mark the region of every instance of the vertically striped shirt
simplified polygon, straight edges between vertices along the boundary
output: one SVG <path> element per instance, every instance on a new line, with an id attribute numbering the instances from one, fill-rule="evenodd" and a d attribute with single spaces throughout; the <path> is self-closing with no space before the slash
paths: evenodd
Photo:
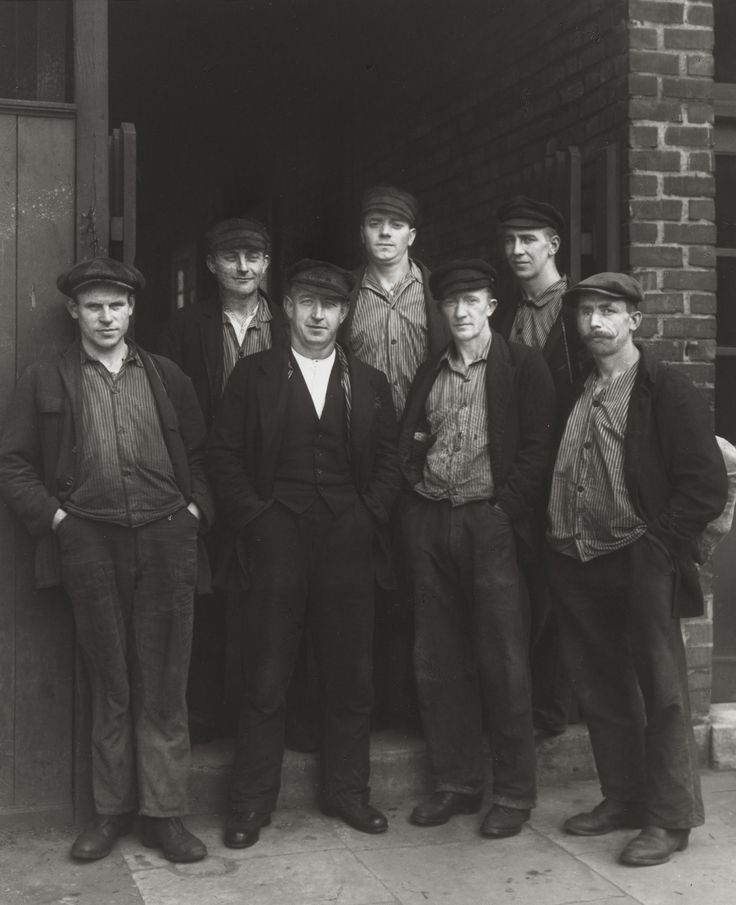
<path id="1" fill-rule="evenodd" d="M 510 335 L 512 340 L 540 350 L 544 347 L 550 332 L 560 312 L 562 305 L 562 297 L 567 288 L 567 277 L 563 276 L 533 299 L 523 299 L 518 308 L 515 316 Z"/>
<path id="2" fill-rule="evenodd" d="M 422 480 L 413 488 L 420 494 L 431 499 L 448 499 L 453 506 L 481 499 L 489 500 L 493 497 L 494 487 L 488 443 L 488 415 L 486 395 L 486 365 L 491 342 L 490 338 L 487 346 L 478 358 L 466 367 L 461 357 L 456 354 L 451 344 L 438 363 L 436 378 L 425 403 L 425 411 L 432 443 L 427 453 Z"/>
<path id="3" fill-rule="evenodd" d="M 629 545 L 646 532 L 646 525 L 634 510 L 624 479 L 624 442 L 630 398 L 638 370 L 638 361 L 604 388 L 599 387 L 595 370 L 587 379 L 583 392 L 573 408 L 566 425 L 554 467 L 548 514 L 548 540 L 557 551 L 586 561 Z"/>
<path id="4" fill-rule="evenodd" d="M 253 317 L 249 324 L 241 343 L 238 339 L 235 329 L 227 314 L 223 310 L 223 391 L 238 360 L 245 357 L 271 348 L 272 343 L 271 328 L 271 312 L 265 299 L 261 295 Z"/>
<path id="5" fill-rule="evenodd" d="M 103 364 L 82 351 L 82 426 L 77 484 L 64 505 L 69 512 L 86 518 L 134 527 L 162 518 L 184 507 L 186 503 L 176 483 L 173 467 L 166 447 L 154 397 L 143 365 L 136 351 L 129 345 L 127 357 L 117 375 L 111 374 Z"/>
<path id="6" fill-rule="evenodd" d="M 428 326 L 422 273 L 417 265 L 410 261 L 410 270 L 405 276 L 389 293 L 365 271 L 359 290 L 349 338 L 349 345 L 358 358 L 384 372 L 391 387 L 397 418 L 403 411 L 409 388 L 419 366 L 426 359 L 429 349 Z"/>

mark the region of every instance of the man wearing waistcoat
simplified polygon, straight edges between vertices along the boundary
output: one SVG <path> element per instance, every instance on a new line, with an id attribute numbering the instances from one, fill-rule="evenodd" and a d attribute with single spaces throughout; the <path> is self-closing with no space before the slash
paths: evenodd
<path id="1" fill-rule="evenodd" d="M 485 261 L 454 261 L 433 272 L 432 289 L 453 338 L 447 348 L 421 366 L 410 390 L 400 432 L 399 453 L 406 489 L 400 507 L 415 609 L 415 673 L 434 789 L 411 813 L 412 822 L 425 827 L 443 824 L 456 814 L 476 813 L 481 807 L 486 774 L 483 741 L 484 715 L 490 736 L 493 775 L 492 804 L 481 825 L 481 834 L 494 839 L 518 834 L 536 801 L 535 755 L 528 657 L 529 634 L 527 602 L 517 560 L 519 549 L 534 543 L 533 511 L 544 487 L 552 441 L 554 392 L 549 372 L 539 352 L 505 340 L 490 329 L 489 318 L 495 307 L 496 273 Z"/>
<path id="2" fill-rule="evenodd" d="M 562 297 L 568 286 L 567 277 L 559 273 L 557 258 L 565 226 L 563 216 L 553 205 L 524 196 L 517 196 L 499 206 L 497 219 L 506 262 L 516 282 L 515 292 L 509 304 L 499 308 L 494 317 L 494 326 L 506 338 L 540 350 L 549 368 L 555 385 L 558 410 L 569 397 L 579 370 L 583 347 L 575 325 L 573 313 L 562 305 Z M 561 734 L 566 727 L 571 704 L 571 688 L 564 668 L 556 619 L 551 609 L 548 590 L 541 563 L 543 511 L 539 512 L 540 537 L 537 555 L 522 564 L 530 600 L 532 618 L 531 651 L 532 689 L 535 731 L 538 737 Z"/>
<path id="3" fill-rule="evenodd" d="M 0 485 L 4 499 L 37 539 L 36 583 L 39 588 L 62 584 L 71 602 L 77 634 L 90 681 L 92 705 L 92 787 L 96 816 L 74 843 L 70 854 L 80 861 L 106 857 L 118 837 L 128 832 L 138 811 L 143 845 L 161 848 L 165 857 L 174 862 L 198 861 L 206 856 L 206 846 L 184 828 L 180 818 L 186 811 L 189 774 L 189 742 L 185 693 L 190 654 L 199 529 L 212 521 L 213 508 L 203 466 L 205 428 L 192 384 L 173 362 L 149 354 L 125 337 L 137 293 L 145 283 L 136 268 L 105 257 L 76 264 L 56 282 L 68 299 L 67 309 L 79 327 L 79 336 L 57 360 L 33 363 L 20 378 L 0 443 Z M 202 549 L 200 583 L 207 585 L 206 558 Z"/>
<path id="4" fill-rule="evenodd" d="M 270 238 L 266 225 L 254 219 L 241 217 L 217 221 L 205 234 L 206 265 L 216 282 L 216 294 L 187 305 L 173 314 L 165 326 L 161 337 L 160 352 L 177 364 L 192 381 L 209 431 L 219 401 L 235 364 L 244 357 L 275 346 L 288 345 L 288 327 L 281 308 L 270 300 L 262 288 L 270 262 Z M 217 523 L 207 537 L 207 547 L 215 578 L 214 593 L 195 597 L 195 620 L 188 692 L 190 729 L 193 743 L 209 741 L 228 730 L 225 706 L 227 647 L 227 589 L 237 589 L 237 582 L 231 582 L 232 545 Z"/>
<path id="5" fill-rule="evenodd" d="M 291 347 L 260 353 L 237 364 L 226 390 L 208 446 L 209 470 L 223 519 L 238 538 L 238 556 L 249 583 L 243 621 L 245 687 L 224 844 L 241 849 L 254 844 L 277 803 L 284 746 L 285 693 L 303 631 L 311 634 L 322 678 L 324 717 L 320 794 L 323 811 L 366 833 L 386 831 L 387 818 L 369 804 L 369 724 L 372 705 L 371 650 L 373 623 L 373 588 L 387 525 L 399 484 L 393 405 L 385 375 L 349 355 L 335 342 L 339 325 L 345 319 L 352 276 L 331 264 L 305 259 L 292 267 L 284 308 L 291 329 Z"/>
<path id="6" fill-rule="evenodd" d="M 604 799 L 592 811 L 571 816 L 564 824 L 565 832 L 590 837 L 629 827 L 642 831 L 625 846 L 619 860 L 630 866 L 659 865 L 687 846 L 690 829 L 704 822 L 697 753 L 691 724 L 687 669 L 679 617 L 703 614 L 703 598 L 696 566 L 697 540 L 707 524 L 721 513 L 727 499 L 727 477 L 706 401 L 682 372 L 652 360 L 633 340 L 642 318 L 643 292 L 638 282 L 624 273 L 597 273 L 566 292 L 564 302 L 574 311 L 580 336 L 592 355 L 592 367 L 577 384 L 556 456 L 548 512 L 548 574 L 568 671 L 588 727 Z"/>

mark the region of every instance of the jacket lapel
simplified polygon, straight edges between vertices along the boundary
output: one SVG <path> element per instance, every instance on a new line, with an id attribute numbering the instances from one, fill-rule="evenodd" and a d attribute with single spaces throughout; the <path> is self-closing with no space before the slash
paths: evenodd
<path id="1" fill-rule="evenodd" d="M 261 444 L 263 460 L 273 472 L 275 466 L 284 432 L 288 394 L 288 349 L 278 349 L 264 355 L 260 363 L 257 378 L 256 393 L 259 423 L 262 431 Z"/>
<path id="2" fill-rule="evenodd" d="M 216 300 L 210 300 L 203 309 L 199 324 L 201 349 L 206 371 L 211 397 L 213 405 L 219 399 L 221 390 L 223 362 L 223 340 L 221 307 Z"/>
<path id="3" fill-rule="evenodd" d="M 512 369 L 505 340 L 499 334 L 494 332 L 489 352 L 486 370 L 487 409 L 489 437 L 489 449 L 491 461 L 491 468 L 494 475 L 498 475 L 503 456 L 507 412 L 511 391 Z"/>

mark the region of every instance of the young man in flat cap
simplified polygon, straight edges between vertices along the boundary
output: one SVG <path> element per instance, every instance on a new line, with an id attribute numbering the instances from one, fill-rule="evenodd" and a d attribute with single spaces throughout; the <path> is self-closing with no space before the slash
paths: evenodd
<path id="1" fill-rule="evenodd" d="M 713 433 L 707 402 L 681 372 L 650 360 L 633 339 L 641 321 L 642 288 L 631 276 L 618 273 L 599 273 L 567 291 L 564 300 L 575 314 L 578 330 L 592 358 L 592 368 L 576 388 L 557 453 L 548 512 L 548 571 L 569 673 L 587 722 L 604 800 L 591 811 L 568 818 L 563 828 L 572 835 L 598 835 L 622 828 L 642 828 L 623 850 L 620 861 L 633 866 L 659 865 L 687 846 L 690 829 L 703 823 L 703 808 L 689 705 L 687 671 L 679 618 L 703 614 L 703 599 L 694 558 L 700 533 L 722 510 L 728 493 L 725 466 Z"/>
<path id="2" fill-rule="evenodd" d="M 207 426 L 211 428 L 214 412 L 236 362 L 244 357 L 275 346 L 288 344 L 288 327 L 281 308 L 270 301 L 261 287 L 269 266 L 270 239 L 266 226 L 257 220 L 246 218 L 232 218 L 215 223 L 206 233 L 207 267 L 216 280 L 217 294 L 176 311 L 164 327 L 160 349 L 161 353 L 175 362 L 192 380 Z M 188 693 L 192 742 L 205 742 L 226 731 L 225 694 L 227 652 L 227 596 L 224 589 L 229 583 L 232 542 L 216 527 L 207 537 L 208 552 L 215 571 L 215 593 L 196 598 L 194 640 Z"/>
<path id="3" fill-rule="evenodd" d="M 562 306 L 562 297 L 568 286 L 567 277 L 560 274 L 557 264 L 557 257 L 565 224 L 562 214 L 552 205 L 524 196 L 517 196 L 502 204 L 496 213 L 506 261 L 516 281 L 518 292 L 509 304 L 499 309 L 494 320 L 495 327 L 505 337 L 541 351 L 553 377 L 559 409 L 569 397 L 581 366 L 582 347 L 572 312 Z M 571 704 L 570 686 L 563 666 L 557 625 L 549 603 L 549 595 L 540 562 L 542 545 L 541 537 L 535 556 L 523 565 L 532 612 L 531 666 L 535 731 L 538 737 L 561 734 L 566 728 Z M 539 525 L 544 521 L 540 512 Z"/>
<path id="4" fill-rule="evenodd" d="M 528 613 L 517 561 L 519 548 L 533 543 L 532 515 L 545 483 L 552 441 L 550 412 L 554 407 L 554 392 L 549 372 L 539 352 L 505 340 L 490 329 L 489 318 L 495 307 L 495 271 L 483 261 L 453 261 L 432 273 L 431 288 L 453 337 L 445 350 L 421 366 L 409 392 L 399 443 L 400 463 L 409 491 L 402 500 L 402 521 L 415 606 L 415 669 L 423 724 L 435 790 L 412 811 L 411 821 L 424 827 L 442 824 L 456 814 L 476 813 L 481 807 L 486 770 L 482 739 L 484 705 L 491 740 L 493 781 L 492 806 L 481 825 L 482 835 L 497 839 L 518 834 L 536 800 L 535 756 L 528 658 Z"/>
<path id="5" fill-rule="evenodd" d="M 165 857 L 178 863 L 204 859 L 206 847 L 183 827 L 180 817 L 187 809 L 189 746 L 185 693 L 191 642 L 193 598 L 197 576 L 199 530 L 213 519 L 213 507 L 203 467 L 205 428 L 191 382 L 174 363 L 147 353 L 126 337 L 136 293 L 145 283 L 137 269 L 109 258 L 97 258 L 76 265 L 58 279 L 59 289 L 68 296 L 67 309 L 79 327 L 79 336 L 57 360 L 33 363 L 20 378 L 0 443 L 0 487 L 6 502 L 37 539 L 36 586 L 63 585 L 71 601 L 77 634 L 90 679 L 92 703 L 92 782 L 96 816 L 73 844 L 71 856 L 82 861 L 106 857 L 118 837 L 129 832 L 136 811 L 140 816 L 141 839 L 146 846 L 161 848 Z"/>
<path id="6" fill-rule="evenodd" d="M 390 385 L 397 417 L 402 415 L 408 390 L 419 366 L 431 354 L 439 353 L 449 339 L 443 319 L 432 299 L 427 268 L 409 255 L 415 241 L 420 207 L 415 197 L 403 189 L 390 185 L 377 185 L 365 191 L 362 199 L 360 234 L 367 265 L 357 273 L 356 284 L 350 295 L 348 314 L 340 333 L 342 340 L 357 357 L 386 374 Z M 378 599 L 375 662 L 377 686 L 377 721 L 392 724 L 406 719 L 412 709 L 413 697 L 410 661 L 411 632 L 406 623 L 407 615 L 406 592 L 402 564 L 399 557 L 394 556 L 394 575 L 400 587 L 391 591 L 384 588 Z"/>
<path id="7" fill-rule="evenodd" d="M 224 842 L 231 849 L 254 845 L 277 803 L 284 746 L 285 694 L 304 628 L 308 626 L 320 667 L 324 712 L 321 795 L 322 809 L 365 833 L 386 831 L 387 818 L 369 804 L 369 729 L 372 704 L 371 659 L 374 571 L 379 568 L 377 535 L 385 529 L 399 486 L 393 404 L 385 376 L 336 345 L 337 332 L 346 315 L 352 275 L 326 262 L 303 260 L 291 268 L 284 307 L 291 329 L 291 348 L 266 351 L 239 362 L 227 386 L 208 446 L 209 470 L 223 519 L 238 538 L 238 555 L 249 581 L 243 624 L 245 688 Z"/>

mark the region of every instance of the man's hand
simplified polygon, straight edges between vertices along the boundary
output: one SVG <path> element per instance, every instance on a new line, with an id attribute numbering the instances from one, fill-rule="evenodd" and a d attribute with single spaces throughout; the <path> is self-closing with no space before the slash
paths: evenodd
<path id="1" fill-rule="evenodd" d="M 51 530 L 55 532 L 60 524 L 68 515 L 63 509 L 59 508 L 54 514 L 52 521 Z"/>

